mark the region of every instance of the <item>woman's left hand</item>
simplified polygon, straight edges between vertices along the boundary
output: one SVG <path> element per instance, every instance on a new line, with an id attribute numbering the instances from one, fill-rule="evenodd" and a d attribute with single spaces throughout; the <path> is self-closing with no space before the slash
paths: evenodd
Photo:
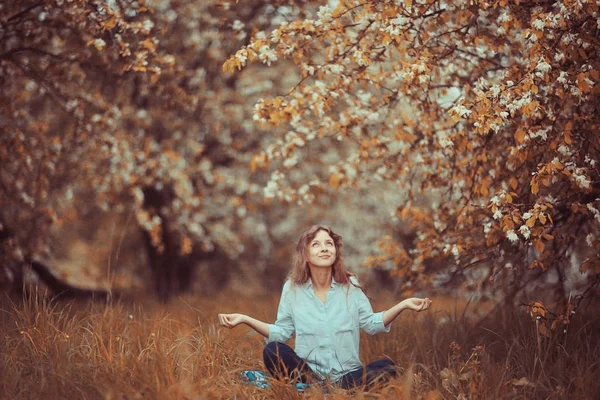
<path id="1" fill-rule="evenodd" d="M 406 309 L 409 309 L 418 312 L 422 311 L 427 310 L 432 302 L 432 300 L 428 298 L 409 298 L 404 300 L 403 301 L 404 305 Z"/>

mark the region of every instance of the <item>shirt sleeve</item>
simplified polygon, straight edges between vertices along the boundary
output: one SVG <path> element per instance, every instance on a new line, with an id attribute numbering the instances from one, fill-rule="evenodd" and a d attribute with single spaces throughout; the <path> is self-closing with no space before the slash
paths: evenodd
<path id="1" fill-rule="evenodd" d="M 383 312 L 374 313 L 370 302 L 364 292 L 360 288 L 356 288 L 355 293 L 356 303 L 358 308 L 359 320 L 359 327 L 370 335 L 372 335 L 383 332 L 390 332 L 391 328 L 391 323 L 386 327 L 383 322 Z M 354 283 L 358 284 L 356 277 L 351 277 L 351 279 Z"/>
<path id="2" fill-rule="evenodd" d="M 277 318 L 275 323 L 269 325 L 269 335 L 266 341 L 268 343 L 276 341 L 284 343 L 290 340 L 295 330 L 291 310 L 291 306 L 289 300 L 291 282 L 289 280 L 284 284 L 277 313 Z"/>

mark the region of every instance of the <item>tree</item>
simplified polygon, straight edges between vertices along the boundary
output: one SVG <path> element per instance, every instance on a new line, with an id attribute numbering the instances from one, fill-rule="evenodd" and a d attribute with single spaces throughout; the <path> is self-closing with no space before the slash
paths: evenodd
<path id="1" fill-rule="evenodd" d="M 280 76 L 259 85 L 240 75 L 222 76 L 219 67 L 233 49 L 248 40 L 251 30 L 268 28 L 286 2 L 249 1 L 238 5 L 216 2 L 173 1 L 152 6 L 143 1 L 84 1 L 42 0 L 3 4 L 0 31 L 0 78 L 3 82 L 0 111 L 0 163 L 0 227 L 3 239 L 2 269 L 9 275 L 20 276 L 23 264 L 50 263 L 60 240 L 52 236 L 53 227 L 69 224 L 69 215 L 108 212 L 122 214 L 141 229 L 158 296 L 163 299 L 189 288 L 195 265 L 201 260 L 217 257 L 224 265 L 213 270 L 215 279 L 223 280 L 233 264 L 224 261 L 238 256 L 243 251 L 244 219 L 251 220 L 247 212 L 257 205 L 245 198 L 259 187 L 247 179 L 248 151 L 258 146 L 246 101 L 279 84 Z"/>
<path id="2" fill-rule="evenodd" d="M 590 1 L 511 2 L 507 1 L 339 1 L 322 6 L 308 18 L 284 22 L 271 32 L 258 32 L 247 46 L 243 46 L 222 66 L 227 72 L 242 68 L 252 61 L 274 66 L 281 60 L 294 63 L 301 77 L 291 91 L 260 100 L 255 107 L 254 119 L 265 126 L 285 126 L 288 132 L 253 158 L 256 168 L 272 169 L 272 177 L 265 190 L 266 196 L 288 202 L 319 200 L 320 193 L 365 186 L 376 180 L 391 181 L 408 199 L 397 207 L 396 215 L 405 225 L 398 235 L 383 237 L 379 252 L 366 260 L 369 266 L 392 264 L 406 289 L 415 285 L 462 285 L 480 290 L 499 288 L 522 290 L 530 278 L 558 274 L 558 292 L 565 300 L 569 295 L 564 276 L 575 266 L 597 290 L 600 272 L 600 194 L 598 190 L 600 146 L 599 74 L 598 5 Z M 320 165 L 320 176 L 308 184 L 293 177 L 295 164 Z M 339 152 L 337 157 L 322 157 L 333 148 Z"/>

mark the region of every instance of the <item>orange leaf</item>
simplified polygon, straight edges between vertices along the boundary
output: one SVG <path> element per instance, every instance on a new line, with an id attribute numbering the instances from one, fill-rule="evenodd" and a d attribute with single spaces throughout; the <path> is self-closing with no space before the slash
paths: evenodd
<path id="1" fill-rule="evenodd" d="M 534 195 L 538 193 L 539 191 L 539 186 L 537 182 L 537 179 L 532 179 L 531 184 L 530 182 L 531 187 L 531 191 Z"/>
<path id="2" fill-rule="evenodd" d="M 573 140 L 572 141 L 571 133 L 569 131 L 565 131 L 567 132 L 564 132 L 564 140 L 566 144 L 572 144 Z"/>
<path id="3" fill-rule="evenodd" d="M 544 252 L 545 248 L 545 247 L 544 243 L 540 240 L 539 239 L 534 241 L 534 246 L 538 251 L 541 255 Z"/>
<path id="4" fill-rule="evenodd" d="M 550 337 L 550 331 L 547 327 L 545 323 L 541 323 L 538 325 L 538 329 L 541 334 L 547 337 Z"/>
<path id="5" fill-rule="evenodd" d="M 521 144 L 524 142 L 525 132 L 522 128 L 518 128 L 516 132 L 515 133 L 515 139 L 517 143 L 517 144 Z"/>
<path id="6" fill-rule="evenodd" d="M 329 180 L 329 184 L 335 188 L 337 189 L 340 186 L 342 177 L 338 174 L 332 174 Z"/>
<path id="7" fill-rule="evenodd" d="M 579 269 L 580 273 L 584 273 L 588 270 L 591 265 L 591 263 L 589 259 L 585 259 L 580 265 Z"/>
<path id="8" fill-rule="evenodd" d="M 534 317 L 537 316 L 545 317 L 547 312 L 546 308 L 542 301 L 536 300 L 538 301 L 531 302 L 527 304 L 527 312 L 531 313 Z"/>

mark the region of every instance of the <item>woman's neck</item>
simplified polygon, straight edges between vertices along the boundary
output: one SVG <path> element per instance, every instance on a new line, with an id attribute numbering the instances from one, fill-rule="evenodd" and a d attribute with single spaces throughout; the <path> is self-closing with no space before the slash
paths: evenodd
<path id="1" fill-rule="evenodd" d="M 326 268 L 315 267 L 309 265 L 311 276 L 312 284 L 315 290 L 321 290 L 330 289 L 332 282 L 332 267 Z"/>

